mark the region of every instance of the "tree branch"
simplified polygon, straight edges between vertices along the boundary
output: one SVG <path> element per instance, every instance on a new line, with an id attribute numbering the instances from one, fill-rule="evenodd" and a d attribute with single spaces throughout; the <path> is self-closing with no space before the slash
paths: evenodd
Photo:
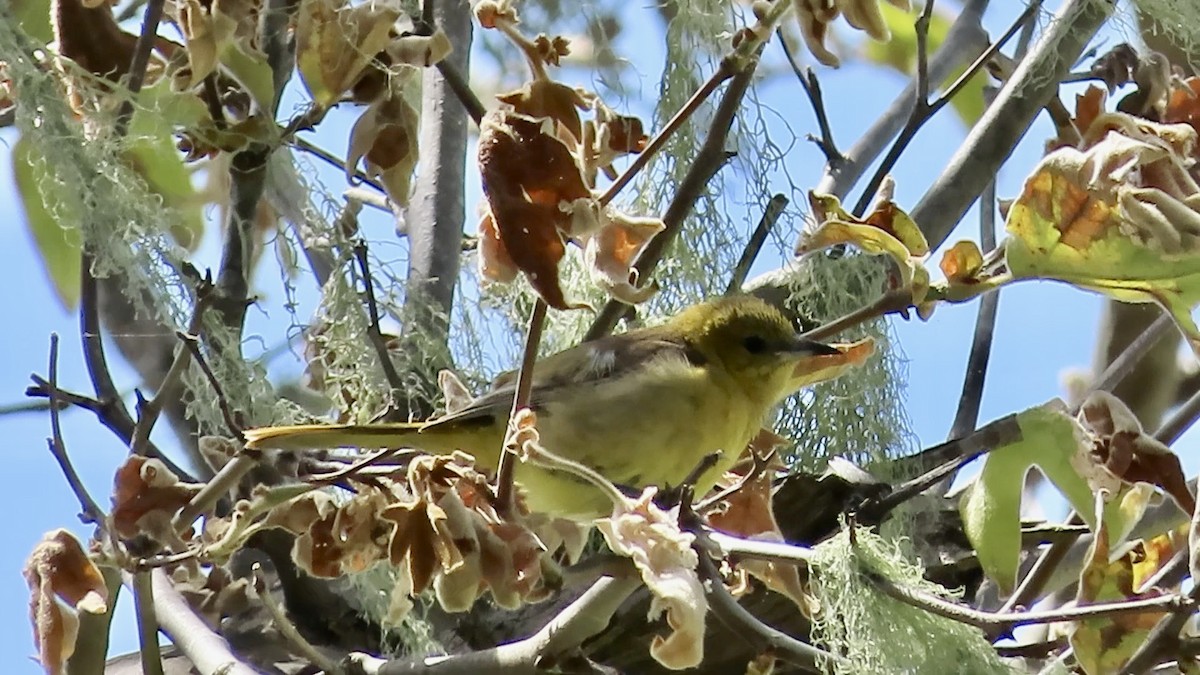
<path id="1" fill-rule="evenodd" d="M 469 128 L 468 117 L 456 94 L 439 69 L 424 69 L 419 145 L 421 152 L 420 168 L 405 219 L 410 253 L 406 285 L 408 293 L 402 313 L 405 325 L 401 354 L 412 354 L 408 364 L 425 378 L 451 365 L 449 346 L 449 320 L 453 306 L 455 285 L 459 274 L 463 227 L 465 219 L 465 169 Z M 445 61 L 459 72 L 467 72 L 473 31 L 471 10 L 467 0 L 424 0 L 433 4 L 432 15 L 455 48 Z M 432 412 L 432 402 L 410 396 L 410 412 L 424 418 Z"/>
<path id="2" fill-rule="evenodd" d="M 922 229 L 932 249 L 938 247 L 947 237 L 1029 128 L 1034 118 L 1056 92 L 1061 78 L 1065 75 L 1091 39 L 1114 10 L 1114 0 L 1067 0 L 1051 22 L 1048 31 L 1042 35 L 1002 88 L 996 100 L 972 129 L 948 165 L 909 215 Z"/>
<path id="3" fill-rule="evenodd" d="M 638 279 L 647 280 L 681 230 L 686 219 L 711 180 L 728 159 L 725 144 L 735 116 L 754 76 L 758 63 L 757 53 L 753 59 L 731 78 L 714 116 L 707 136 L 663 216 L 664 230 L 650 240 L 633 264 Z M 600 311 L 584 337 L 584 341 L 592 340 L 610 333 L 629 306 L 616 300 L 609 300 Z"/>
<path id="4" fill-rule="evenodd" d="M 576 648 L 589 638 L 604 630 L 612 616 L 626 599 L 642 585 L 639 577 L 605 577 L 596 582 L 590 589 L 560 612 L 534 635 L 519 641 L 489 649 L 458 655 L 425 658 L 422 662 L 412 663 L 402 660 L 382 661 L 361 655 L 354 657 L 367 675 L 472 675 L 483 672 L 499 675 L 535 675 L 543 671 L 537 666 L 540 658 L 558 656 Z"/>
<path id="5" fill-rule="evenodd" d="M 816 192 L 833 195 L 843 199 L 875 160 L 886 148 L 889 141 L 899 133 L 911 115 L 912 108 L 917 99 L 917 82 L 915 77 L 910 83 L 853 146 L 842 155 L 842 161 L 835 163 L 827 162 L 822 177 L 815 188 Z M 967 0 L 948 32 L 941 46 L 929 60 L 927 72 L 930 80 L 941 82 L 951 75 L 954 71 L 982 53 L 988 45 L 988 36 L 980 22 L 990 0 Z"/>

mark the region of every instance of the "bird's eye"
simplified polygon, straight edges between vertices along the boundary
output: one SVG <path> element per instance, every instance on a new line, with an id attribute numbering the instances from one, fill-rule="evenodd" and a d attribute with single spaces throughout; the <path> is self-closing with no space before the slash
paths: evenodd
<path id="1" fill-rule="evenodd" d="M 757 335 L 752 335 L 744 338 L 743 343 L 744 348 L 751 354 L 760 354 L 765 352 L 767 347 L 765 339 Z"/>

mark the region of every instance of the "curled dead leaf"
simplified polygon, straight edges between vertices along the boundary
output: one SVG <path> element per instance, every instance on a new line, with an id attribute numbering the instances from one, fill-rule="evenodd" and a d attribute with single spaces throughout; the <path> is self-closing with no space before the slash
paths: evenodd
<path id="1" fill-rule="evenodd" d="M 678 525 L 678 508 L 666 512 L 652 502 L 658 489 L 652 487 L 646 489 L 639 498 L 617 505 L 611 517 L 598 520 L 596 524 L 614 553 L 631 558 L 652 595 L 649 615 L 652 620 L 665 612 L 672 632 L 668 637 L 656 635 L 649 648 L 653 658 L 668 669 L 684 669 L 698 666 L 703 659 L 705 621 L 708 605 L 703 586 L 697 574 L 698 556 L 692 547 L 694 535 L 682 531 Z"/>
<path id="2" fill-rule="evenodd" d="M 65 672 L 66 663 L 74 651 L 79 622 L 77 612 L 103 614 L 108 611 L 108 591 L 102 574 L 85 552 L 79 541 L 64 528 L 48 532 L 35 547 L 25 564 L 24 573 L 30 592 L 30 614 L 39 661 L 49 675 L 56 675 Z"/>
<path id="3" fill-rule="evenodd" d="M 408 205 L 412 174 L 418 159 L 418 134 L 419 114 L 399 92 L 388 94 L 369 105 L 352 127 L 345 167 L 347 180 L 353 184 L 355 170 L 359 162 L 365 159 L 366 174 L 382 182 L 390 199 L 398 205 Z"/>
<path id="4" fill-rule="evenodd" d="M 365 3 L 351 6 L 346 0 L 302 0 L 296 30 L 296 63 L 302 79 L 316 103 L 321 106 L 333 105 L 357 81 L 372 58 L 391 42 L 392 27 L 401 14 L 398 5 L 379 3 Z"/>
<path id="5" fill-rule="evenodd" d="M 288 525 L 296 525 L 315 514 L 318 516 L 294 542 L 292 558 L 300 567 L 313 576 L 331 578 L 364 571 L 385 557 L 388 529 L 380 520 L 381 513 L 386 506 L 386 499 L 381 492 L 372 490 L 360 493 L 331 511 L 327 509 L 321 514 L 320 501 L 315 498 L 309 502 L 302 498 L 292 503 L 298 505 L 294 520 Z M 284 522 L 294 519 L 284 517 Z"/>
<path id="6" fill-rule="evenodd" d="M 1179 457 L 1164 444 L 1145 432 L 1133 412 L 1119 399 L 1107 392 L 1100 391 L 1091 394 L 1081 407 L 1079 420 L 1093 433 L 1092 458 L 1114 476 L 1127 483 L 1146 483 L 1159 487 L 1172 497 L 1182 511 L 1190 515 L 1195 511 L 1195 497 L 1188 486 Z"/>
<path id="7" fill-rule="evenodd" d="M 125 538 L 131 538 L 139 534 L 156 535 L 161 524 L 169 522 L 171 516 L 190 501 L 200 491 L 201 485 L 184 483 L 159 460 L 131 454 L 117 471 L 114 480 L 111 517 L 114 528 L 119 535 Z"/>

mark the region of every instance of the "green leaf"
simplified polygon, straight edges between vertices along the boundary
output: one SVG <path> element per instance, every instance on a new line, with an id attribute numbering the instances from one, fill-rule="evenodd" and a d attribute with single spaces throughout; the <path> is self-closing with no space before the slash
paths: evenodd
<path id="1" fill-rule="evenodd" d="M 997 583 L 1005 594 L 1015 588 L 1021 545 L 1020 507 L 1026 475 L 1035 465 L 1060 490 L 1070 503 L 1091 525 L 1095 519 L 1092 511 L 1093 493 L 1086 480 L 1075 469 L 1072 461 L 1090 442 L 1088 434 L 1075 419 L 1063 412 L 1060 406 L 1039 406 L 1016 415 L 1022 438 L 1011 444 L 994 449 L 986 457 L 979 478 L 965 494 L 960 506 L 965 531 L 974 548 L 984 572 Z"/>
<path id="2" fill-rule="evenodd" d="M 880 3 L 883 17 L 893 37 L 889 42 L 867 41 L 863 52 L 869 61 L 890 67 L 906 75 L 915 73 L 917 58 L 917 42 L 914 24 L 917 14 L 904 11 L 888 3 Z M 987 76 L 983 73 L 978 73 L 967 83 L 951 101 L 960 118 L 970 127 L 982 116 L 985 107 L 984 88 Z M 944 42 L 954 18 L 943 12 L 935 10 L 932 16 L 928 36 L 928 51 L 932 53 Z M 962 68 L 953 72 L 941 85 L 947 86 L 956 80 L 966 69 Z"/>
<path id="3" fill-rule="evenodd" d="M 13 172 L 30 233 L 40 254 L 43 266 L 59 300 L 66 310 L 74 309 L 79 300 L 81 269 L 81 239 L 79 231 L 72 226 L 79 221 L 78 209 L 68 200 L 58 200 L 48 205 L 40 187 L 54 184 L 53 178 L 46 173 L 44 164 L 32 161 L 37 150 L 25 138 L 17 140 L 12 149 Z"/>
<path id="4" fill-rule="evenodd" d="M 1190 313 L 1200 300 L 1200 208 L 1190 176 L 1190 159 L 1178 152 L 1181 139 L 1195 138 L 1191 130 L 1181 125 L 1163 125 L 1114 112 L 1105 116 L 1105 124 L 1118 128 L 1084 151 L 1064 147 L 1044 157 L 1029 177 L 1019 198 L 1012 204 L 1007 218 L 1006 263 L 1013 277 L 1055 279 L 1125 302 L 1157 302 L 1171 313 L 1194 349 L 1200 353 L 1200 332 Z"/>
<path id="5" fill-rule="evenodd" d="M 168 79 L 164 79 L 139 93 L 139 105 L 130 124 L 130 138 L 124 158 L 144 179 L 151 191 L 161 196 L 164 206 L 176 212 L 177 216 L 172 222 L 171 234 L 178 244 L 193 251 L 199 243 L 204 231 L 204 221 L 201 201 L 192 182 L 192 176 L 173 140 L 175 131 L 180 127 L 194 128 L 209 118 L 208 111 L 198 97 L 189 93 L 171 91 Z"/>
<path id="6" fill-rule="evenodd" d="M 27 35 L 46 45 L 54 39 L 50 18 L 50 0 L 11 0 L 10 9 L 17 23 Z"/>

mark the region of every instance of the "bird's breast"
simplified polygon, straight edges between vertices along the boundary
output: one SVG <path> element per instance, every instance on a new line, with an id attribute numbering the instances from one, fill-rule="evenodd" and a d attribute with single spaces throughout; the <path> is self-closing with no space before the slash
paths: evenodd
<path id="1" fill-rule="evenodd" d="M 669 361 L 629 376 L 585 387 L 547 402 L 539 412 L 538 423 L 542 444 L 550 451 L 594 468 L 619 486 L 635 487 L 679 485 L 705 455 L 719 450 L 723 454 L 717 467 L 704 476 L 697 488 L 704 491 L 736 460 L 760 426 L 766 411 L 746 398 L 739 390 L 724 385 L 708 371 L 680 361 Z M 532 467 L 523 467 L 519 477 L 527 488 L 531 507 L 538 510 L 540 501 L 555 512 L 577 508 L 602 514 L 612 510 L 602 493 L 587 488 L 568 475 L 551 475 Z"/>

